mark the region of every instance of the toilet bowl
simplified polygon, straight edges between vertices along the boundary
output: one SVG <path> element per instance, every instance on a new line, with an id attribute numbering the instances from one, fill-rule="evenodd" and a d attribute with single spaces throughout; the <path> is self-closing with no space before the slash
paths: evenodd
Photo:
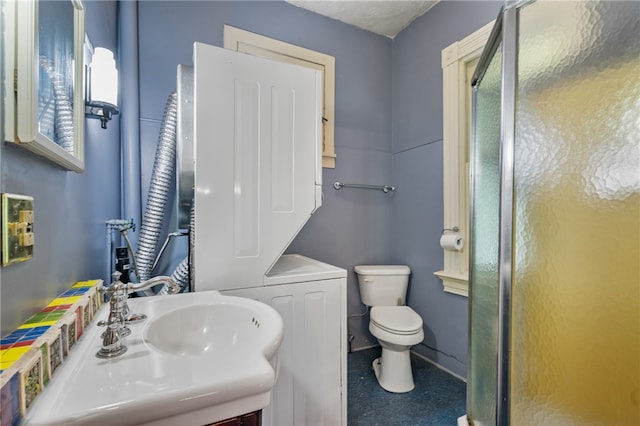
<path id="1" fill-rule="evenodd" d="M 411 369 L 410 347 L 421 342 L 424 338 L 422 318 L 409 307 L 404 305 L 410 270 L 407 266 L 399 265 L 361 265 L 354 268 L 357 274 L 361 297 L 364 304 L 371 307 L 369 329 L 372 335 L 377 338 L 382 348 L 381 356 L 373 361 L 373 368 L 378 382 L 382 388 L 390 392 L 399 393 L 409 392 L 415 388 Z"/>
<path id="2" fill-rule="evenodd" d="M 411 367 L 410 354 L 410 347 L 421 342 L 424 337 L 422 318 L 408 306 L 379 306 L 371 308 L 371 317 L 369 328 L 372 335 L 377 338 L 382 348 L 381 357 L 374 360 L 373 367 L 377 380 L 381 387 L 390 392 L 399 393 L 409 392 L 415 388 Z"/>

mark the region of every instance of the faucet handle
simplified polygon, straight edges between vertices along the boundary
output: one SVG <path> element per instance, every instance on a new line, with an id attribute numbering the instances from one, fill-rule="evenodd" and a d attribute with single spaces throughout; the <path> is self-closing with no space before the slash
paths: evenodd
<path id="1" fill-rule="evenodd" d="M 121 314 L 116 315 L 111 312 L 107 320 L 102 320 L 97 322 L 96 325 L 100 327 L 107 327 L 107 331 L 102 334 L 101 337 L 105 338 L 108 332 L 112 334 L 109 339 L 115 339 L 115 336 L 111 333 L 111 329 L 117 330 L 119 338 L 125 337 L 131 334 L 131 329 L 125 325 L 127 322 L 125 316 Z"/>
<path id="2" fill-rule="evenodd" d="M 96 354 L 97 358 L 106 359 L 116 357 L 123 354 L 127 351 L 127 347 L 123 344 L 122 339 L 126 334 L 122 334 L 124 330 L 119 325 L 123 322 L 114 318 L 111 318 L 107 321 L 101 321 L 96 324 L 99 326 L 107 326 L 106 330 L 102 335 L 103 340 L 101 349 Z"/>
<path id="3" fill-rule="evenodd" d="M 108 326 L 114 324 L 122 324 L 125 322 L 121 320 L 119 320 L 116 318 L 110 318 L 107 320 L 102 320 L 97 322 L 96 325 L 100 327 Z"/>
<path id="4" fill-rule="evenodd" d="M 103 296 L 103 301 L 107 301 L 111 299 L 115 293 L 115 292 L 119 290 L 122 285 L 120 278 L 122 274 L 118 271 L 114 271 L 112 275 L 113 282 L 106 286 L 99 289 L 100 294 Z"/>
<path id="5" fill-rule="evenodd" d="M 112 287 L 114 286 L 105 286 L 107 287 L 103 287 L 98 290 L 102 298 L 102 302 L 105 303 L 109 302 L 113 294 L 113 290 Z"/>

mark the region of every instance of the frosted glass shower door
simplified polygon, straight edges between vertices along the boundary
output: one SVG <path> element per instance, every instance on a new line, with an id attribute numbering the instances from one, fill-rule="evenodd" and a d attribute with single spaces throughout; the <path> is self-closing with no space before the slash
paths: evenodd
<path id="1" fill-rule="evenodd" d="M 499 45 L 480 83 L 474 88 L 473 127 L 473 137 L 471 149 L 472 179 L 471 237 L 470 300 L 470 341 L 468 402 L 468 413 L 476 425 L 494 425 L 496 421 L 498 334 L 499 221 L 500 185 L 501 75 L 502 53 Z"/>
<path id="2" fill-rule="evenodd" d="M 512 299 L 511 424 L 614 425 L 640 425 L 640 3 L 636 2 L 535 2 L 519 10 L 518 83 L 516 102 L 514 244 Z"/>

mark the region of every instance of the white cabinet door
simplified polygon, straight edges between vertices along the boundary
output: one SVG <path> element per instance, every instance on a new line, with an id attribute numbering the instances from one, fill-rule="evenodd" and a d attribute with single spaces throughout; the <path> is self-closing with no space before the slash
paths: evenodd
<path id="1" fill-rule="evenodd" d="M 257 299 L 272 306 L 280 313 L 284 322 L 284 338 L 278 354 L 279 370 L 277 381 L 272 391 L 270 405 L 263 410 L 263 426 L 278 426 L 297 425 L 302 426 L 323 425 L 327 426 L 346 425 L 346 279 L 336 279 L 227 291 L 223 294 Z"/>
<path id="2" fill-rule="evenodd" d="M 264 276 L 320 204 L 322 131 L 322 76 L 318 71 L 235 52 L 195 42 L 194 51 L 195 226 L 196 230 L 194 257 L 195 267 L 195 291 L 230 289 L 262 284 Z"/>

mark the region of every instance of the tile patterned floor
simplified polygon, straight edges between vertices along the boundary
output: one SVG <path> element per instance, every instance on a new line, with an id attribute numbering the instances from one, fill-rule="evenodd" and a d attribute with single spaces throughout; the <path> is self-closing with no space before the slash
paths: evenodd
<path id="1" fill-rule="evenodd" d="M 457 418 L 464 414 L 466 401 L 466 384 L 457 378 L 416 357 L 412 357 L 412 366 L 416 388 L 411 392 L 403 394 L 396 394 L 385 391 L 377 383 L 372 367 L 373 360 L 379 356 L 381 348 L 377 347 L 348 354 L 348 426 L 371 425 L 385 426 L 435 426 L 456 425 Z"/>

